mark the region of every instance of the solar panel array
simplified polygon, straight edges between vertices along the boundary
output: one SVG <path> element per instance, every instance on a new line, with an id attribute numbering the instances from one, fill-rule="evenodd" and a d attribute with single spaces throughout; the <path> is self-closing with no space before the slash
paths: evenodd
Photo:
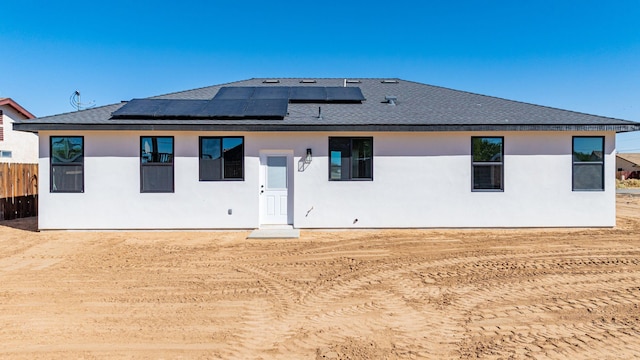
<path id="1" fill-rule="evenodd" d="M 236 119 L 240 118 L 265 119 L 282 119 L 286 116 L 288 103 L 287 99 L 249 99 L 245 100 L 229 99 L 197 100 L 148 99 L 133 99 L 112 114 L 112 118 L 117 119 L 125 118 L 130 119 Z"/>
<path id="2" fill-rule="evenodd" d="M 287 114 L 289 102 L 302 103 L 360 103 L 365 99 L 359 87 L 322 87 L 300 86 L 296 87 L 274 86 L 272 87 L 222 87 L 212 100 L 152 99 L 133 99 L 112 114 L 112 118 L 117 119 L 245 119 L 283 119 Z"/>
<path id="3" fill-rule="evenodd" d="M 336 102 L 359 103 L 365 100 L 360 87 L 331 87 L 309 86 L 275 86 L 271 87 L 222 87 L 213 99 L 286 99 L 291 102 L 335 103 Z"/>

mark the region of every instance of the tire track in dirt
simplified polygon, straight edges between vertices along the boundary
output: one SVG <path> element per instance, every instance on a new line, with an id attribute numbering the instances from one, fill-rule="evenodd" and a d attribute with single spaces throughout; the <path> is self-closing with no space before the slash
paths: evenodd
<path id="1" fill-rule="evenodd" d="M 327 232 L 304 231 L 300 240 L 245 240 L 245 233 L 142 233 L 19 233 L 11 228 L 11 241 L 26 238 L 0 249 L 0 262 L 10 260 L 0 267 L 0 358 L 244 358 L 424 359 L 499 358 L 575 359 L 640 358 L 640 197 L 626 200 L 616 229 L 383 230 L 379 231 Z M 54 258 L 59 262 L 40 268 L 34 265 L 9 267 L 39 256 Z M 0 226 L 0 246 L 6 241 Z"/>
<path id="2" fill-rule="evenodd" d="M 542 264 L 554 275 L 542 276 L 536 272 L 528 276 L 522 271 L 500 278 L 507 284 L 495 285 L 495 281 L 480 282 L 489 288 L 473 291 L 473 299 L 467 299 L 460 307 L 467 312 L 466 339 L 461 345 L 462 353 L 465 357 L 485 356 L 542 356 L 546 358 L 589 357 L 599 353 L 602 343 L 601 339 L 604 335 L 608 340 L 615 339 L 606 344 L 609 351 L 624 351 L 629 354 L 629 347 L 640 334 L 636 329 L 631 329 L 632 335 L 627 334 L 630 328 L 602 330 L 591 323 L 572 323 L 566 314 L 577 313 L 582 322 L 592 312 L 607 313 L 611 307 L 627 306 L 637 310 L 640 302 L 640 292 L 637 287 L 639 270 L 637 258 L 626 259 L 614 258 L 598 258 L 590 253 L 588 260 L 578 260 L 562 261 L 549 265 L 548 261 Z M 595 292 L 600 293 L 597 297 L 579 298 L 579 294 L 591 294 Z M 559 323 L 548 324 L 549 319 L 565 319 Z M 529 261 L 529 267 L 540 268 L 536 261 Z M 533 299 L 543 299 L 542 303 L 530 304 Z M 613 271 L 609 265 L 625 267 Z M 638 348 L 630 352 L 638 356 Z M 553 300 L 544 303 L 544 298 Z"/>
<path id="3" fill-rule="evenodd" d="M 399 286 L 393 284 L 405 273 L 412 270 L 401 264 L 394 264 L 390 266 L 380 266 L 376 263 L 368 264 L 361 262 L 355 268 L 349 267 L 350 272 L 333 274 L 331 278 L 324 278 L 304 291 L 296 308 L 297 313 L 313 314 L 305 325 L 305 329 L 310 329 L 318 333 L 325 344 L 337 341 L 331 337 L 334 333 L 331 329 L 341 323 L 340 333 L 366 334 L 372 332 L 392 331 L 399 341 L 394 344 L 394 351 L 405 354 L 413 354 L 414 356 L 441 357 L 451 352 L 451 348 L 445 348 L 444 353 L 432 353 L 434 348 L 442 349 L 444 344 L 456 343 L 451 335 L 440 337 L 434 330 L 434 321 L 439 326 L 447 323 L 453 329 L 453 322 L 450 317 L 439 315 L 443 313 L 432 308 L 426 313 L 425 308 L 417 309 L 406 298 L 407 290 L 401 286 L 399 291 L 392 291 Z M 430 340 L 424 343 L 438 343 L 438 346 L 405 348 L 400 344 L 412 342 L 403 340 L 412 338 L 417 333 L 421 333 Z M 364 302 L 325 311 L 321 311 L 323 304 L 340 302 L 341 299 L 352 299 L 357 297 L 362 298 Z M 358 321 L 364 316 L 378 320 Z M 413 263 L 405 263 L 412 268 L 420 265 Z M 346 319 L 353 319 L 348 326 L 344 325 Z M 413 288 L 409 284 L 405 288 Z M 407 323 L 413 325 L 407 328 Z M 381 291 L 375 289 L 387 289 Z M 398 314 L 410 314 L 401 316 Z"/>
<path id="4" fill-rule="evenodd" d="M 432 323 L 433 319 L 417 321 L 422 315 L 402 298 L 403 294 L 396 294 L 390 291 L 374 291 L 371 287 L 381 287 L 383 279 L 396 279 L 409 269 L 401 269 L 398 264 L 380 269 L 375 262 L 367 267 L 360 262 L 357 268 L 350 266 L 348 272 L 334 272 L 331 277 L 322 277 L 321 286 L 304 286 L 285 277 L 264 270 L 265 265 L 252 265 L 244 263 L 238 266 L 241 270 L 256 276 L 263 282 L 280 306 L 275 307 L 273 316 L 277 318 L 287 317 L 288 322 L 295 323 L 290 329 L 281 329 L 276 338 L 285 339 L 284 346 L 292 353 L 318 348 L 318 343 L 310 344 L 303 341 L 286 341 L 297 328 L 314 333 L 321 339 L 320 345 L 334 343 L 338 340 L 332 334 L 348 333 L 361 334 L 376 332 L 392 331 L 397 334 L 399 339 L 410 338 L 411 335 L 402 336 L 406 331 L 415 332 L 419 329 L 433 342 L 435 338 Z M 365 291 L 367 301 L 325 311 L 321 310 L 324 304 L 338 302 L 342 299 L 351 299 L 361 295 Z M 389 329 L 390 324 L 397 324 L 398 320 L 393 318 L 408 312 L 412 315 L 400 318 L 400 323 L 416 323 L 421 325 L 411 327 L 407 330 L 400 326 L 396 329 Z M 404 349 L 396 344 L 395 351 L 407 354 L 418 354 L 429 351 L 422 348 Z M 373 312 L 381 320 L 361 322 L 357 319 L 362 316 L 369 317 Z M 353 259 L 343 259 L 343 263 L 352 265 L 356 263 Z M 345 318 L 355 320 L 345 325 Z M 336 326 L 340 326 L 340 332 L 332 331 Z M 439 326 L 448 319 L 440 319 Z M 439 312 L 431 311 L 432 318 Z M 257 315 L 264 316 L 264 309 Z M 445 342 L 452 342 L 448 336 Z M 289 268 L 280 264 L 279 267 Z M 290 252 L 286 257 L 291 257 Z M 270 334 L 275 330 L 270 329 Z"/>
<path id="5" fill-rule="evenodd" d="M 336 273 L 307 287 L 296 284 L 284 277 L 271 273 L 266 277 L 276 282 L 282 294 L 279 298 L 280 303 L 289 302 L 309 313 L 311 309 L 317 309 L 317 304 L 325 304 L 343 298 L 353 297 L 353 293 L 361 293 L 372 287 L 394 287 L 397 293 L 386 291 L 383 296 L 376 297 L 370 302 L 317 314 L 311 320 L 317 323 L 330 324 L 336 319 L 351 318 L 360 314 L 379 312 L 382 307 L 390 313 L 412 314 L 405 324 L 422 317 L 416 314 L 429 313 L 429 321 L 423 320 L 418 322 L 425 325 L 422 331 L 432 339 L 437 338 L 426 330 L 433 329 L 434 320 L 452 329 L 463 326 L 465 316 L 436 316 L 443 313 L 436 308 L 426 311 L 425 302 L 438 304 L 440 310 L 444 310 L 444 304 L 456 303 L 455 297 L 465 293 L 456 288 L 444 290 L 442 286 L 432 286 L 442 280 L 457 278 L 460 283 L 466 278 L 471 283 L 484 280 L 479 274 L 491 270 L 492 274 L 483 278 L 491 283 L 501 282 L 506 278 L 531 278 L 526 285 L 531 289 L 523 294 L 521 282 L 510 287 L 519 287 L 521 297 L 548 295 L 550 288 L 561 294 L 575 292 L 579 281 L 575 279 L 565 285 L 565 289 L 559 290 L 556 282 L 551 281 L 547 287 L 542 280 L 534 278 L 559 269 L 575 269 L 588 266 L 636 266 L 639 262 L 633 258 L 597 258 L 591 253 L 589 258 L 558 261 L 550 258 L 556 256 L 581 256 L 574 250 L 561 250 L 550 252 L 538 252 L 527 256 L 534 256 L 535 260 L 522 261 L 511 259 L 505 262 L 502 254 L 479 257 L 459 257 L 452 259 L 421 262 L 406 258 L 402 261 L 375 267 L 375 263 L 359 262 L 356 270 L 345 273 Z M 440 341 L 438 348 L 447 350 L 438 354 L 421 351 L 420 348 L 402 349 L 403 333 L 412 333 L 411 338 L 421 331 L 414 327 L 409 330 L 400 328 L 392 329 L 397 339 L 394 351 L 420 357 L 435 358 L 449 355 L 453 348 L 442 347 L 448 341 Z M 633 279 L 619 279 L 620 270 L 616 270 L 606 279 L 597 280 L 614 287 L 632 284 Z M 556 303 L 548 303 L 528 310 L 534 314 L 564 309 Z M 581 301 L 588 302 L 633 303 L 633 293 L 630 298 L 595 298 Z M 388 325 L 394 323 L 389 319 L 384 319 L 386 328 L 378 323 L 365 323 L 364 328 L 370 329 L 378 327 L 377 331 L 389 330 Z M 497 313 L 504 313 L 507 317 L 517 315 L 518 306 L 497 309 Z M 477 303 L 506 301 L 505 297 L 499 298 L 493 297 L 480 298 Z M 363 328 L 356 326 L 342 328 L 350 333 L 364 333 Z M 285 268 L 289 271 L 296 269 L 296 265 L 268 264 L 265 266 Z M 455 309 L 461 314 L 468 313 L 473 304 Z M 338 340 L 326 335 L 322 343 L 331 343 Z M 294 350 L 295 346 L 305 348 L 311 345 L 302 342 L 287 350 Z M 466 326 L 473 331 L 488 331 L 480 327 Z M 418 281 L 407 281 L 409 274 L 419 277 Z M 285 258 L 296 258 L 293 253 L 285 253 Z M 497 289 L 493 288 L 485 293 L 495 295 Z M 594 285 L 592 280 L 585 283 L 586 288 Z M 321 329 L 316 331 L 320 334 L 332 334 Z M 511 288 L 506 288 L 504 294 L 513 293 Z M 509 330 L 495 328 L 496 333 Z M 565 305 L 574 310 L 581 307 Z M 345 251 L 334 247 L 333 251 Z M 268 275 L 262 269 L 262 276 Z M 485 313 L 483 318 L 491 317 Z M 502 320 L 496 315 L 497 322 Z"/>

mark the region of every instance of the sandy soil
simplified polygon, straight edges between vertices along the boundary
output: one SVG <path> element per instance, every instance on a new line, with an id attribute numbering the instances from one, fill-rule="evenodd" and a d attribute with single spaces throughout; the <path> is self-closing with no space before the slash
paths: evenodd
<path id="1" fill-rule="evenodd" d="M 618 195 L 618 227 L 614 229 L 439 230 L 303 232 L 300 240 L 246 240 L 247 232 L 35 232 L 35 219 L 0 222 L 0 358 L 99 358 L 352 359 L 526 359 L 640 359 L 640 196 Z"/>

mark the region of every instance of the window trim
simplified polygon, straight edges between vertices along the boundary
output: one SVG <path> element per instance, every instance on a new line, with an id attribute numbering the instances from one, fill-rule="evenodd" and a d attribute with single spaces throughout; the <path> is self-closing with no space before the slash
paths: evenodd
<path id="1" fill-rule="evenodd" d="M 374 181 L 374 138 L 371 136 L 329 136 L 328 139 L 328 180 L 337 182 L 344 181 Z M 350 150 L 349 159 L 350 157 L 349 175 L 348 179 L 331 179 L 331 139 L 349 139 L 350 143 L 349 152 Z M 359 140 L 367 139 L 371 141 L 371 177 L 363 178 L 365 177 L 357 178 L 353 178 L 352 176 L 353 156 L 352 152 L 354 139 Z"/>
<path id="2" fill-rule="evenodd" d="M 505 147 L 505 143 L 504 136 L 472 136 L 470 144 L 471 146 L 470 156 L 471 158 L 471 192 L 504 192 L 504 185 L 505 160 L 504 153 Z M 501 139 L 501 161 L 499 162 L 474 161 L 474 156 L 473 147 L 474 139 Z M 501 165 L 500 184 L 500 189 L 491 189 L 475 188 L 475 171 L 474 173 L 475 166 L 489 166 L 491 165 Z"/>
<path id="3" fill-rule="evenodd" d="M 49 138 L 49 158 L 50 162 L 49 171 L 49 185 L 50 193 L 84 193 L 85 187 L 85 173 L 84 169 L 85 149 L 85 141 L 84 136 L 78 135 L 50 135 Z M 54 164 L 53 161 L 53 138 L 80 138 L 82 142 L 82 163 L 74 163 L 64 164 L 66 163 Z M 54 166 L 60 166 L 64 167 L 69 166 L 82 166 L 82 173 L 81 188 L 78 190 L 68 191 L 70 190 L 58 190 L 54 189 L 53 170 Z"/>
<path id="4" fill-rule="evenodd" d="M 245 136 L 199 136 L 198 145 L 199 145 L 198 166 L 198 177 L 200 182 L 206 182 L 229 181 L 245 181 Z M 201 171 L 200 162 L 202 159 L 202 143 L 203 139 L 220 139 L 221 145 L 221 157 L 222 161 L 220 162 L 221 170 L 220 168 L 221 179 L 201 179 Z M 240 138 L 242 141 L 242 154 L 241 158 L 242 164 L 241 163 L 242 176 L 239 178 L 224 178 L 224 164 L 223 143 L 225 138 Z"/>
<path id="5" fill-rule="evenodd" d="M 606 178 L 605 177 L 605 136 L 592 136 L 583 135 L 579 136 L 572 136 L 572 149 L 571 153 L 572 171 L 571 182 L 572 188 L 572 192 L 592 192 L 605 191 L 606 188 L 605 183 Z M 575 138 L 598 138 L 602 139 L 602 160 L 600 161 L 576 162 L 574 158 L 575 146 Z M 575 189 L 575 167 L 582 165 L 601 165 L 601 169 L 600 174 L 602 181 L 602 188 L 598 189 Z"/>
<path id="6" fill-rule="evenodd" d="M 175 145 L 175 136 L 154 136 L 144 135 L 140 136 L 139 147 L 140 176 L 140 193 L 175 193 L 175 154 L 176 150 Z M 142 158 L 143 138 L 168 138 L 172 139 L 172 150 L 171 163 L 143 163 Z M 143 168 L 146 166 L 150 166 L 154 167 L 159 166 L 170 166 L 172 173 L 172 182 L 170 190 L 144 190 L 143 187 L 144 182 L 143 179 Z"/>

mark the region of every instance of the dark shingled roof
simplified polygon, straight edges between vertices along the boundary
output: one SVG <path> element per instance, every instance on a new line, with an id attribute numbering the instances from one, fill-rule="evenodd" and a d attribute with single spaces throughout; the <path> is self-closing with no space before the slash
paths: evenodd
<path id="1" fill-rule="evenodd" d="M 285 119 L 254 119 L 250 118 L 234 119 L 142 119 L 112 118 L 112 114 L 126 103 L 121 103 L 68 113 L 38 118 L 13 124 L 15 129 L 27 131 L 50 130 L 194 130 L 247 131 L 478 131 L 538 130 L 553 131 L 573 130 L 626 132 L 640 130 L 640 123 L 564 110 L 423 84 L 399 79 L 368 78 L 364 79 L 349 79 L 346 86 L 360 88 L 366 100 L 361 103 L 289 103 Z M 329 87 L 344 86 L 345 79 L 330 78 L 316 79 L 314 83 L 298 78 L 288 78 L 273 82 L 264 82 L 268 79 L 252 79 L 158 96 L 148 99 L 179 99 L 208 100 L 213 98 L 222 86 L 320 86 Z M 386 97 L 395 97 L 394 105 L 388 103 Z"/>

